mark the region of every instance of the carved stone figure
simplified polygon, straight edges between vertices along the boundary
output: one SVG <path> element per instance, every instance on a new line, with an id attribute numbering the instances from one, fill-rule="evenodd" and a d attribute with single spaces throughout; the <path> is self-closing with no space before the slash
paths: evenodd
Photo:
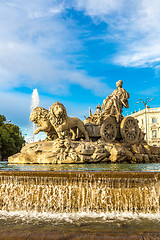
<path id="1" fill-rule="evenodd" d="M 124 89 L 122 87 L 123 82 L 120 80 L 116 83 L 117 89 L 112 92 L 103 102 L 102 106 L 103 114 L 108 115 L 115 115 L 117 119 L 117 122 L 119 122 L 123 119 L 122 114 L 123 105 L 125 108 L 129 108 L 128 98 L 130 97 L 129 93 Z"/>
<path id="2" fill-rule="evenodd" d="M 110 143 L 105 141 L 90 142 L 76 141 L 68 141 L 68 139 L 61 139 L 57 138 L 57 139 L 53 141 L 49 141 L 32 143 L 28 144 L 22 148 L 21 152 L 16 154 L 8 158 L 10 164 L 25 163 L 43 163 L 51 163 L 49 164 L 55 163 L 59 164 L 66 163 L 104 163 L 102 162 L 111 163 L 144 163 L 153 162 L 160 163 L 160 149 L 157 147 L 153 147 L 149 146 L 146 142 L 138 142 L 131 145 L 127 143 L 114 142 Z"/>
<path id="3" fill-rule="evenodd" d="M 132 117 L 128 116 L 124 118 L 122 114 L 122 112 L 123 106 L 127 108 L 129 107 L 128 99 L 130 96 L 128 92 L 124 89 L 122 87 L 122 83 L 124 83 L 120 80 L 115 84 L 117 85 L 117 89 L 113 91 L 113 93 L 108 96 L 103 102 L 102 109 L 101 106 L 97 106 L 96 112 L 91 116 L 89 117 L 84 121 L 86 129 L 89 134 L 89 137 L 94 140 L 96 140 L 101 137 L 103 139 L 104 139 L 109 142 L 117 140 L 122 140 L 132 144 L 140 140 L 140 132 L 137 120 Z"/>
<path id="4" fill-rule="evenodd" d="M 84 123 L 79 119 L 75 117 L 71 117 L 67 116 L 67 112 L 66 109 L 62 103 L 56 102 L 49 108 L 49 118 L 52 125 L 55 129 L 57 133 L 59 138 L 63 138 L 65 136 L 66 132 L 71 131 L 72 133 L 72 139 L 74 140 L 76 139 L 76 135 L 74 131 L 73 130 L 74 128 L 78 128 L 87 140 L 89 140 L 89 137 L 87 131 L 85 130 Z"/>
<path id="5" fill-rule="evenodd" d="M 34 134 L 38 134 L 40 132 L 45 132 L 47 136 L 47 140 L 55 140 L 58 136 L 54 128 L 49 119 L 49 114 L 48 116 L 49 111 L 47 109 L 40 107 L 36 107 L 32 112 L 30 116 L 30 120 L 37 125 L 38 128 L 34 131 Z"/>
<path id="6" fill-rule="evenodd" d="M 86 122 L 87 124 L 87 122 L 91 122 L 95 124 L 100 124 L 101 123 L 102 109 L 100 105 L 100 103 L 97 107 L 96 105 L 96 110 L 94 114 L 91 116 L 87 118 L 87 120 L 88 121 L 84 120 L 84 124 Z"/>
<path id="7" fill-rule="evenodd" d="M 122 115 L 123 106 L 127 108 L 129 107 L 128 101 L 129 95 L 122 87 L 122 81 L 117 81 L 117 89 L 109 96 L 105 99 L 102 106 L 97 106 L 94 114 L 85 120 L 85 124 L 79 119 L 75 117 L 68 117 L 66 109 L 62 103 L 56 102 L 50 107 L 49 111 L 41 107 L 35 108 L 31 114 L 30 120 L 36 124 L 38 128 L 33 132 L 36 134 L 43 130 L 47 135 L 49 141 L 45 141 L 28 144 L 22 148 L 21 153 L 16 154 L 9 158 L 9 163 L 59 163 L 57 164 L 66 163 L 97 163 L 101 162 L 112 163 L 137 163 L 160 162 L 160 149 L 155 147 L 150 147 L 144 140 L 144 134 L 140 129 L 138 125 L 138 121 L 134 118 L 130 116 L 124 117 Z M 77 129 L 82 133 L 86 140 L 91 140 L 89 141 L 83 141 L 78 139 L 78 133 Z M 71 134 L 72 132 L 72 139 L 78 141 L 71 141 Z"/>

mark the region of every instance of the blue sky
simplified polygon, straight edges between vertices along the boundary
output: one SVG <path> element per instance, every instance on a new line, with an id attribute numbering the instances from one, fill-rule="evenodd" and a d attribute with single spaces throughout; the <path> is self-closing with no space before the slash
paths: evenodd
<path id="1" fill-rule="evenodd" d="M 160 0 L 129 0 L 33 0 L 0 0 L 0 82 L 1 86 L 0 93 L 1 102 L 0 109 L 0 113 L 4 115 L 15 124 L 19 125 L 22 129 L 29 128 L 30 124 L 29 119 L 30 112 L 31 96 L 33 89 L 37 88 L 40 96 L 40 106 L 48 108 L 57 100 L 61 102 L 66 106 L 69 116 L 76 116 L 82 119 L 87 116 L 89 107 L 94 111 L 97 104 L 102 104 L 104 98 L 112 92 L 115 88 L 115 84 L 119 79 L 123 80 L 123 87 L 129 92 L 131 96 L 129 100 L 130 108 L 124 110 L 124 115 L 129 114 L 133 111 L 144 108 L 142 104 L 136 105 L 139 97 L 145 100 L 147 96 L 155 99 L 150 104 L 151 107 L 159 107 L 160 83 Z"/>

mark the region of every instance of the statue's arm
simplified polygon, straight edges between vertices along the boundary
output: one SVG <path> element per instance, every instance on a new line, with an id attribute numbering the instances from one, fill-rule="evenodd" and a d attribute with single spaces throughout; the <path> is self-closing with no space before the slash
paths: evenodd
<path id="1" fill-rule="evenodd" d="M 121 100 L 122 103 L 125 108 L 129 108 L 129 104 L 127 99 L 123 99 L 125 100 Z"/>
<path id="2" fill-rule="evenodd" d="M 121 99 L 121 101 L 123 105 L 125 108 L 129 108 L 129 104 L 128 99 L 130 96 L 130 94 L 129 93 L 125 91 L 124 96 L 125 97 Z"/>

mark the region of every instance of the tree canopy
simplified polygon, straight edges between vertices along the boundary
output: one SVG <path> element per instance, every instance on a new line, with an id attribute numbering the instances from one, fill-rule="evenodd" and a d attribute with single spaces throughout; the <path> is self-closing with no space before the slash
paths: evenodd
<path id="1" fill-rule="evenodd" d="M 25 142 L 24 137 L 23 139 L 22 134 L 18 126 L 13 124 L 6 121 L 6 117 L 5 116 L 0 114 L 0 154 L 2 158 L 3 159 L 8 157 L 20 151 Z"/>

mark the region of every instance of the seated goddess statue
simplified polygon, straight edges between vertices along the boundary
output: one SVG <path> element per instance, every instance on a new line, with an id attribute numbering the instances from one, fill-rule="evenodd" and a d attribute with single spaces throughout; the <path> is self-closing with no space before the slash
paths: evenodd
<path id="1" fill-rule="evenodd" d="M 116 84 L 117 88 L 104 100 L 102 105 L 103 115 L 112 115 L 116 116 L 117 122 L 120 122 L 122 119 L 123 118 L 122 113 L 123 105 L 125 108 L 129 108 L 128 98 L 130 97 L 129 93 L 124 89 L 122 87 L 123 82 L 120 79 Z"/>

